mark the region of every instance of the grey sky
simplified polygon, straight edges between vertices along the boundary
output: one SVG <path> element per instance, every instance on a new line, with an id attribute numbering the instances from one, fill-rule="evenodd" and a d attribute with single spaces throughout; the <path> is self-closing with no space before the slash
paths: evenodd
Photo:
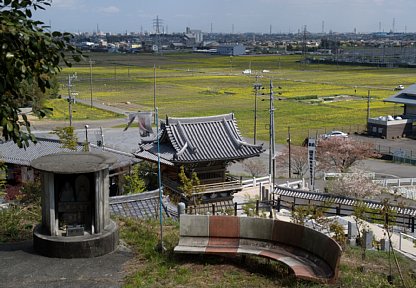
<path id="1" fill-rule="evenodd" d="M 53 0 L 52 6 L 43 11 L 35 13 L 35 17 L 51 25 L 53 30 L 73 32 L 92 32 L 97 30 L 97 24 L 100 31 L 116 33 L 153 31 L 152 23 L 156 16 L 163 20 L 163 24 L 168 33 L 177 32 L 184 32 L 186 27 L 197 29 L 207 32 L 211 32 L 211 23 L 213 32 L 232 32 L 233 28 L 235 33 L 248 32 L 269 33 L 271 25 L 272 33 L 279 33 L 296 32 L 306 25 L 309 32 L 321 32 L 324 22 L 324 32 L 353 32 L 355 27 L 357 32 L 374 32 L 383 31 L 388 32 L 393 29 L 393 21 L 395 32 L 416 32 L 416 18 L 413 13 L 416 9 L 416 0 L 410 0 L 118 0 Z"/>

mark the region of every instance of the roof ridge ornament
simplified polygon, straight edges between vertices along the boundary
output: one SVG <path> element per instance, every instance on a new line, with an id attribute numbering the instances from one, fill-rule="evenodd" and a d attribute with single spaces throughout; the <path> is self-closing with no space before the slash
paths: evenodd
<path id="1" fill-rule="evenodd" d="M 227 121 L 224 116 L 224 119 L 223 117 L 222 122 L 225 128 L 228 135 L 232 141 L 234 145 L 238 148 L 242 148 L 240 147 L 244 145 L 244 142 L 236 138 L 234 134 L 232 132 L 229 126 Z"/>
<path id="2" fill-rule="evenodd" d="M 228 124 L 228 122 L 224 117 L 222 121 L 225 127 L 227 133 L 230 137 L 233 142 L 237 147 L 237 148 L 241 148 L 242 146 L 246 146 L 256 148 L 261 148 L 263 147 L 263 143 L 260 145 L 254 145 L 236 138 L 234 134 L 232 132 Z"/>
<path id="3" fill-rule="evenodd" d="M 189 148 L 191 153 L 196 153 L 197 149 L 197 148 L 193 146 L 191 142 L 189 140 L 184 131 L 182 126 L 181 121 L 178 121 L 177 123 L 178 131 L 180 135 L 183 139 L 185 143 L 184 145 L 185 149 Z M 184 149 L 182 146 L 182 148 L 177 154 L 182 150 Z"/>

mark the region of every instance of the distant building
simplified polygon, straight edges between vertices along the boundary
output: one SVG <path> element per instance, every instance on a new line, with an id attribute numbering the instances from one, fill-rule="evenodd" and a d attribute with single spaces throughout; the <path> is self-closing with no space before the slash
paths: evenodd
<path id="1" fill-rule="evenodd" d="M 372 118 L 368 119 L 367 129 L 369 135 L 390 139 L 404 137 L 414 137 L 416 134 L 414 128 L 414 123 L 416 123 L 416 83 L 384 100 L 386 102 L 394 103 L 403 105 L 404 110 L 401 115 L 394 115 L 380 116 L 376 118 Z"/>
<path id="2" fill-rule="evenodd" d="M 193 30 L 188 27 L 187 27 L 185 32 L 186 44 L 188 47 L 191 46 L 198 45 L 203 42 L 203 34 L 201 30 Z"/>
<path id="3" fill-rule="evenodd" d="M 244 55 L 245 53 L 245 46 L 241 44 L 228 44 L 226 45 L 221 45 L 217 47 L 217 54 L 222 55 L 231 56 L 235 56 Z"/>

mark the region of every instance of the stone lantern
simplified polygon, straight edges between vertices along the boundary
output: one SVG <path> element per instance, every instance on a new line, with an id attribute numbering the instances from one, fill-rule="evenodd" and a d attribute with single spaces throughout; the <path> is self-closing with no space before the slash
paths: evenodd
<path id="1" fill-rule="evenodd" d="M 109 206 L 109 166 L 116 160 L 103 154 L 87 152 L 70 152 L 43 156 L 32 161 L 31 166 L 41 172 L 42 188 L 42 223 L 35 228 L 33 238 L 35 251 L 45 256 L 63 258 L 73 258 L 94 257 L 109 253 L 115 250 L 118 244 L 118 229 L 116 223 L 110 219 Z"/>

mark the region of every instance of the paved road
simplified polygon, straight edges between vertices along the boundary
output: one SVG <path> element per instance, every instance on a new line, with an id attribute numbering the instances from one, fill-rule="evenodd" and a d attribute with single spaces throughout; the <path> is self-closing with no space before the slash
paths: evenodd
<path id="1" fill-rule="evenodd" d="M 33 249 L 32 241 L 27 241 L 11 244 L 0 244 L 0 288 L 19 288 L 23 287 L 38 288 L 50 287 L 63 288 L 71 288 L 75 287 L 84 288 L 104 288 L 121 287 L 121 285 L 126 273 L 123 266 L 133 257 L 133 253 L 128 249 L 123 246 L 119 246 L 118 250 L 112 253 L 102 256 L 94 258 L 74 259 L 64 259 L 43 257 L 35 253 Z"/>

